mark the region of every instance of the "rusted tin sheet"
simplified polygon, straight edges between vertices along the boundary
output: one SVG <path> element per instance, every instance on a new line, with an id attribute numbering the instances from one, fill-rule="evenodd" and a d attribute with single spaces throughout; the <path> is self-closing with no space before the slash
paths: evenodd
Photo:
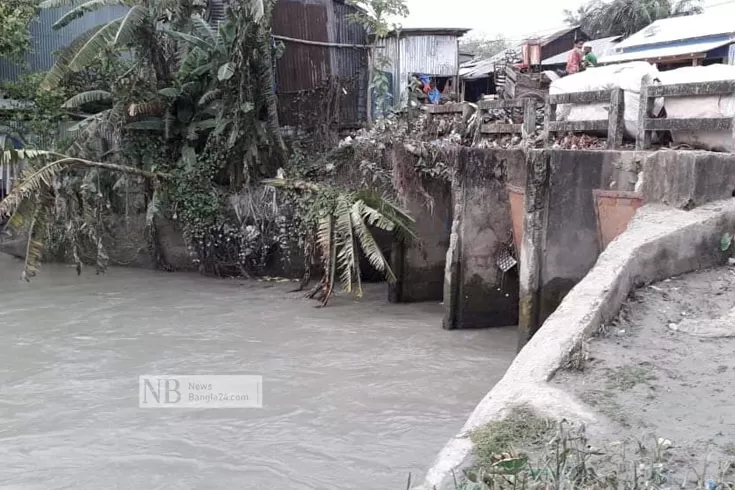
<path id="1" fill-rule="evenodd" d="M 340 123 L 344 126 L 357 126 L 360 122 L 365 120 L 367 115 L 367 103 L 366 96 L 368 84 L 368 68 L 367 49 L 358 49 L 332 48 L 336 65 L 332 71 L 340 78 L 342 85 L 339 104 L 340 116 Z M 350 15 L 356 13 L 357 9 L 353 6 L 335 2 L 334 6 L 336 33 L 335 42 L 343 44 L 352 44 L 363 45 L 368 44 L 367 34 L 364 28 L 350 20 Z"/>
<path id="2" fill-rule="evenodd" d="M 356 126 L 366 119 L 366 96 L 368 81 L 367 52 L 363 49 L 352 49 L 341 47 L 318 46 L 286 41 L 284 55 L 276 62 L 276 81 L 280 104 L 281 120 L 284 124 L 300 126 L 311 118 L 311 114 L 319 111 L 325 92 L 330 92 L 330 85 L 339 83 L 337 118 L 340 126 Z M 274 34 L 295 39 L 338 44 L 367 44 L 367 34 L 361 26 L 350 21 L 349 17 L 356 9 L 339 1 L 325 0 L 280 0 L 274 7 L 272 25 Z"/>
<path id="3" fill-rule="evenodd" d="M 287 42 L 283 56 L 276 62 L 276 77 L 277 89 L 279 93 L 287 93 L 314 88 L 324 81 L 330 74 L 330 68 L 329 47 L 317 46 Z M 275 4 L 272 20 L 272 28 L 274 34 L 303 40 L 329 42 L 328 25 L 328 7 L 331 7 L 331 2 L 305 2 L 282 0 Z"/>
<path id="4" fill-rule="evenodd" d="M 595 201 L 595 208 L 597 220 L 598 237 L 602 251 L 618 236 L 626 230 L 636 211 L 639 208 L 644 204 L 644 199 L 640 193 L 633 192 L 604 190 L 594 189 L 593 193 Z"/>

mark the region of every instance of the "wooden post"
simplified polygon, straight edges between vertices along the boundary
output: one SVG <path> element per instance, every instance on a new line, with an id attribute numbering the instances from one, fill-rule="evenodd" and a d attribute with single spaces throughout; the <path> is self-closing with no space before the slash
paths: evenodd
<path id="1" fill-rule="evenodd" d="M 535 135 L 536 125 L 536 105 L 535 100 L 531 98 L 527 98 L 523 104 L 523 123 L 522 136 L 524 140 L 531 141 Z"/>
<path id="2" fill-rule="evenodd" d="M 608 134 L 607 149 L 616 149 L 621 147 L 623 140 L 623 136 L 625 128 L 624 113 L 624 91 L 620 88 L 611 89 L 610 102 L 610 106 L 608 128 Z"/>
<path id="3" fill-rule="evenodd" d="M 646 150 L 651 148 L 651 132 L 647 128 L 648 119 L 653 116 L 652 112 L 654 99 L 648 96 L 648 88 L 651 84 L 651 79 L 650 75 L 644 75 L 642 79 L 640 91 L 640 103 L 638 119 L 638 129 L 636 143 L 636 150 Z"/>
<path id="4" fill-rule="evenodd" d="M 551 104 L 548 96 L 547 95 L 545 105 L 544 138 L 544 142 L 545 146 L 549 146 L 551 141 L 550 123 L 554 122 L 556 118 L 556 104 Z"/>

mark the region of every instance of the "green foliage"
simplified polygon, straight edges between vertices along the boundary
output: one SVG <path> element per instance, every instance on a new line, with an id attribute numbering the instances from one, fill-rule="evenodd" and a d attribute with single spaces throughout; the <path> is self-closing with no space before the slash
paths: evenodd
<path id="1" fill-rule="evenodd" d="M 509 48 L 510 45 L 505 37 L 499 35 L 494 38 L 480 37 L 472 35 L 468 36 L 463 36 L 460 40 L 459 48 L 461 53 L 467 53 L 480 58 L 489 58 Z"/>
<path id="2" fill-rule="evenodd" d="M 358 11 L 350 15 L 350 21 L 360 25 L 373 35 L 373 47 L 370 51 L 369 60 L 369 75 L 370 83 L 368 88 L 369 94 L 375 89 L 376 95 L 376 103 L 380 114 L 385 115 L 388 102 L 389 88 L 387 77 L 384 72 L 391 61 L 375 49 L 375 45 L 395 31 L 400 31 L 400 26 L 392 20 L 406 17 L 410 13 L 405 0 L 348 0 L 348 4 L 357 7 Z M 372 113 L 372 106 L 368 112 Z M 392 105 L 396 101 L 390 101 Z M 369 95 L 368 100 L 372 99 Z"/>
<path id="3" fill-rule="evenodd" d="M 41 73 L 21 76 L 17 81 L 4 83 L 0 88 L 9 98 L 19 101 L 21 105 L 17 108 L 7 111 L 5 119 L 15 121 L 23 130 L 25 140 L 31 143 L 42 144 L 48 147 L 53 147 L 58 134 L 59 123 L 68 119 L 67 114 L 62 105 L 66 98 L 67 91 L 62 88 L 51 90 L 40 90 L 40 86 L 45 74 Z"/>
<path id="4" fill-rule="evenodd" d="M 37 15 L 38 9 L 37 0 L 3 0 L 0 4 L 0 58 L 5 57 L 19 62 L 30 47 L 30 35 L 28 29 L 29 25 Z"/>
<path id="5" fill-rule="evenodd" d="M 494 461 L 496 455 L 500 453 L 522 449 L 543 444 L 553 434 L 554 422 L 541 417 L 526 407 L 517 407 L 504 419 L 490 423 L 472 432 L 470 436 L 474 446 L 479 465 L 491 465 Z"/>
<path id="6" fill-rule="evenodd" d="M 332 295 L 335 283 L 339 281 L 345 291 L 353 293 L 358 297 L 362 296 L 361 274 L 359 264 L 360 253 L 364 254 L 373 268 L 384 275 L 390 283 L 396 279 L 373 234 L 373 230 L 377 229 L 395 233 L 398 239 L 405 241 L 415 239 L 412 229 L 413 219 L 403 210 L 389 200 L 373 191 L 352 191 L 301 180 L 269 179 L 265 184 L 303 193 L 305 213 L 301 214 L 307 237 L 311 236 L 318 248 L 322 261 L 324 276 L 311 295 L 319 293 L 322 304 L 326 305 Z"/>
<path id="7" fill-rule="evenodd" d="M 27 226 L 28 238 L 23 277 L 27 280 L 35 276 L 38 271 L 51 224 L 62 225 L 64 231 L 60 234 L 72 250 L 77 263 L 77 270 L 81 269 L 78 247 L 82 239 L 91 239 L 95 248 L 98 270 L 105 270 L 107 262 L 107 255 L 100 235 L 97 230 L 102 217 L 103 207 L 107 205 L 100 188 L 99 172 L 134 175 L 155 181 L 168 178 L 164 174 L 149 172 L 133 167 L 87 160 L 49 151 L 31 150 L 16 150 L 6 147 L 0 154 L 0 164 L 22 164 L 22 175 L 20 181 L 16 182 L 11 191 L 0 203 L 0 217 L 9 217 L 9 224 L 13 229 Z M 88 172 L 78 172 L 78 168 L 85 168 Z M 54 222 L 61 219 L 62 223 Z"/>
<path id="8" fill-rule="evenodd" d="M 393 24 L 392 19 L 397 18 L 404 18 L 410 14 L 405 0 L 348 0 L 348 4 L 357 7 L 359 11 L 351 15 L 351 21 L 361 25 L 378 39 L 386 37 L 393 30 L 399 27 L 394 22 Z"/>
<path id="9" fill-rule="evenodd" d="M 703 11 L 702 0 L 591 0 L 574 11 L 565 10 L 567 24 L 582 26 L 585 33 L 593 39 L 611 36 L 628 36 L 641 30 L 655 21 L 675 16 L 698 14 Z"/>

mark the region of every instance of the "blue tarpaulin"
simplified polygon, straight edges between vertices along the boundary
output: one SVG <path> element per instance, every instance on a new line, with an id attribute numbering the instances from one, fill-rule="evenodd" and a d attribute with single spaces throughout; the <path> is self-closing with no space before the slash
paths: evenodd
<path id="1" fill-rule="evenodd" d="M 428 96 L 429 101 L 433 104 L 437 104 L 440 102 L 441 94 L 437 88 L 434 88 L 429 91 Z"/>

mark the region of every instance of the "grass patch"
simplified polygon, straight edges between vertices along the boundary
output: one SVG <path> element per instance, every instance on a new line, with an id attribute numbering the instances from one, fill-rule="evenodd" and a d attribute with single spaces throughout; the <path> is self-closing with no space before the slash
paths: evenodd
<path id="1" fill-rule="evenodd" d="M 513 409 L 507 417 L 501 420 L 492 422 L 481 428 L 472 431 L 470 437 L 475 447 L 475 451 L 478 464 L 491 464 L 498 453 L 511 452 L 517 449 L 525 449 L 544 445 L 554 433 L 556 424 L 553 420 L 540 417 L 528 407 L 522 406 Z"/>
<path id="2" fill-rule="evenodd" d="M 636 366 L 623 366 L 619 368 L 609 370 L 608 375 L 607 388 L 612 390 L 627 391 L 632 389 L 636 386 L 641 384 L 650 385 L 654 381 L 658 379 L 656 375 L 652 372 L 651 367 L 642 365 Z"/>
<path id="3" fill-rule="evenodd" d="M 505 452 L 493 454 L 472 468 L 464 471 L 464 479 L 455 477 L 455 490 L 653 490 L 678 489 L 735 490 L 732 474 L 733 467 L 729 462 L 714 469 L 706 465 L 698 471 L 688 462 L 696 478 L 681 480 L 672 473 L 673 468 L 681 469 L 681 461 L 673 461 L 670 452 L 672 441 L 657 438 L 632 442 L 615 442 L 604 448 L 593 448 L 586 435 L 584 425 L 562 421 L 553 426 L 553 434 L 544 445 L 535 445 L 530 454 L 513 451 L 513 445 L 537 443 L 542 433 L 548 435 L 548 423 L 526 410 L 519 410 L 505 420 L 493 423 L 483 430 L 478 442 L 487 444 L 484 449 L 492 448 Z M 513 419 L 520 425 L 508 427 Z M 528 425 L 528 414 L 532 423 Z M 531 435 L 524 432 L 530 429 Z"/>

